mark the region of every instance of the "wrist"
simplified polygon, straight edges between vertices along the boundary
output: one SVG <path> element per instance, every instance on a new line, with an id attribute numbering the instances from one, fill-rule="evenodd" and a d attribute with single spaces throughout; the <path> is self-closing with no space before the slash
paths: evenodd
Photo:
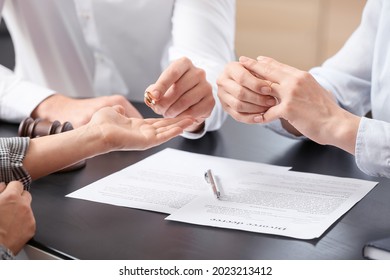
<path id="1" fill-rule="evenodd" d="M 51 120 L 52 112 L 53 108 L 55 108 L 54 104 L 59 101 L 61 102 L 61 99 L 64 97 L 56 92 L 55 94 L 51 95 L 38 104 L 31 114 L 31 117 L 35 119 L 38 118 Z"/>
<path id="2" fill-rule="evenodd" d="M 83 157 L 85 158 L 89 158 L 97 155 L 106 153 L 110 151 L 111 147 L 109 142 L 106 138 L 104 132 L 101 127 L 97 126 L 89 125 L 87 124 L 75 130 L 77 139 L 76 142 L 78 143 L 82 143 L 84 152 Z"/>
<path id="3" fill-rule="evenodd" d="M 354 155 L 355 153 L 355 149 L 357 134 L 361 118 L 349 112 L 342 110 L 341 115 L 334 117 L 332 128 L 328 131 L 330 132 L 328 136 L 329 138 L 328 144 L 338 147 Z"/>

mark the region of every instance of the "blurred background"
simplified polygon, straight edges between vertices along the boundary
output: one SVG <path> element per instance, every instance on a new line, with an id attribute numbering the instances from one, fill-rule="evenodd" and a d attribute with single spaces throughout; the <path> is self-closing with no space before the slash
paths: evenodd
<path id="1" fill-rule="evenodd" d="M 319 65 L 338 50 L 360 22 L 361 14 L 367 0 L 237 0 L 237 18 L 236 49 L 237 55 L 244 55 L 254 58 L 259 55 L 270 56 L 282 62 L 304 70 Z"/>

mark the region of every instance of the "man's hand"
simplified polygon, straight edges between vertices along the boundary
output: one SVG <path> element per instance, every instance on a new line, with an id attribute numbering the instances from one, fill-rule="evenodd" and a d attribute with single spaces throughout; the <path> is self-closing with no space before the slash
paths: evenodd
<path id="1" fill-rule="evenodd" d="M 0 183 L 0 243 L 9 249 L 16 255 L 30 238 L 32 238 L 35 232 L 35 221 L 31 207 L 31 201 L 32 199 L 30 193 L 24 190 L 22 184 L 18 181 L 12 181 L 6 187 L 5 183 Z"/>
<path id="2" fill-rule="evenodd" d="M 104 107 L 119 105 L 125 109 L 124 113 L 127 117 L 142 118 L 141 114 L 138 111 L 126 98 L 120 95 L 105 96 L 85 99 L 78 99 L 72 98 L 59 94 L 55 94 L 46 99 L 38 105 L 31 115 L 32 118 L 38 118 L 47 119 L 50 121 L 58 120 L 62 123 L 67 121 L 71 123 L 75 128 L 87 123 L 95 112 Z"/>
<path id="3" fill-rule="evenodd" d="M 173 62 L 160 76 L 156 83 L 149 86 L 146 91 L 150 93 L 152 99 L 155 100 L 155 104 L 151 106 L 155 113 L 168 117 L 190 116 L 197 120 L 195 124 L 186 129 L 186 131 L 193 132 L 199 131 L 203 128 L 205 119 L 209 117 L 215 105 L 215 101 L 212 92 L 212 88 L 206 79 L 205 71 L 194 66 L 188 58 L 182 58 Z"/>

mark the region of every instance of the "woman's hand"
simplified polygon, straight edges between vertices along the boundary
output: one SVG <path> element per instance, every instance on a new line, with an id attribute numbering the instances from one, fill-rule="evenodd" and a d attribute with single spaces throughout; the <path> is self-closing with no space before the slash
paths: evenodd
<path id="1" fill-rule="evenodd" d="M 255 123 L 254 117 L 267 111 L 272 106 L 276 105 L 277 100 L 271 96 L 259 93 L 260 89 L 267 89 L 270 93 L 270 83 L 247 69 L 243 65 L 238 62 L 232 62 L 225 67 L 224 71 L 217 81 L 218 87 L 218 96 L 225 111 L 229 114 L 236 120 L 245 123 Z"/>
<path id="2" fill-rule="evenodd" d="M 76 128 L 89 122 L 93 114 L 100 109 L 109 106 L 114 106 L 118 105 L 123 107 L 127 117 L 142 118 L 142 116 L 134 106 L 123 96 L 119 95 L 103 96 L 99 97 L 82 99 L 72 98 L 59 94 L 54 94 L 43 101 L 36 107 L 31 116 L 34 118 L 40 118 L 52 121 L 58 120 L 62 123 L 68 121 Z"/>
<path id="3" fill-rule="evenodd" d="M 24 166 L 34 180 L 61 169 L 85 159 L 113 151 L 128 150 L 143 150 L 163 143 L 182 133 L 185 129 L 193 124 L 194 119 L 186 116 L 169 119 L 152 119 L 130 118 L 126 116 L 126 110 L 121 106 L 115 106 L 102 108 L 92 115 L 91 119 L 86 125 L 61 133 L 31 139 L 28 150 L 23 162 Z"/>
<path id="4" fill-rule="evenodd" d="M 126 111 L 120 106 L 102 108 L 93 115 L 91 120 L 87 125 L 88 131 L 92 134 L 99 131 L 99 138 L 104 146 L 103 152 L 107 152 L 115 150 L 143 150 L 163 143 L 182 133 L 185 129 L 193 124 L 194 120 L 192 117 L 185 116 L 174 118 L 160 118 L 150 119 L 128 118 L 124 115 Z"/>
<path id="5" fill-rule="evenodd" d="M 285 124 L 290 125 L 304 135 L 316 142 L 322 144 L 328 144 L 336 146 L 354 154 L 357 131 L 360 123 L 360 117 L 354 115 L 339 107 L 331 93 L 322 87 L 309 73 L 278 62 L 273 59 L 265 57 L 259 57 L 257 61 L 246 57 L 241 57 L 240 62 L 243 67 L 262 78 L 271 82 L 270 85 L 260 88 L 257 92 L 264 95 L 270 95 L 278 99 L 278 104 L 270 108 L 263 114 L 258 114 L 253 117 L 253 122 L 266 123 L 278 119 L 285 119 Z"/>

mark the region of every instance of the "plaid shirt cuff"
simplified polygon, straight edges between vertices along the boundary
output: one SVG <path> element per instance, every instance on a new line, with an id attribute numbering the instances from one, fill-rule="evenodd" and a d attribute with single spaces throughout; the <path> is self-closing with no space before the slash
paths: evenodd
<path id="1" fill-rule="evenodd" d="M 12 137 L 10 138 L 0 138 L 0 181 L 7 183 L 17 180 L 23 183 L 25 190 L 29 190 L 32 181 L 31 177 L 23 167 L 23 160 L 27 151 L 29 144 L 29 137 Z"/>

